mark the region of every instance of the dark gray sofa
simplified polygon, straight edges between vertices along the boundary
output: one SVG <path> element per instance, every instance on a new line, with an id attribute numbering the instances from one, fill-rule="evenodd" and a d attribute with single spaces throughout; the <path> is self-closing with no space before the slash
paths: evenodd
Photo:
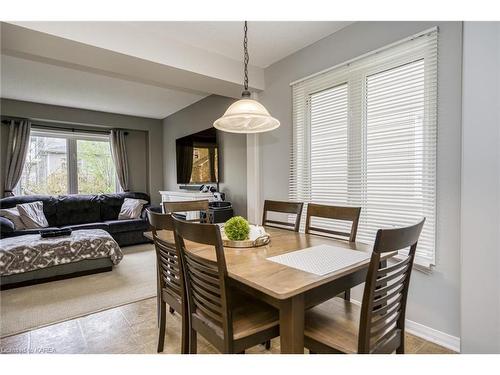
<path id="1" fill-rule="evenodd" d="M 17 196 L 0 199 L 0 208 L 11 208 L 19 204 L 37 201 L 42 201 L 44 213 L 49 224 L 49 228 L 21 230 L 16 231 L 12 222 L 6 218 L 0 217 L 0 238 L 31 234 L 62 228 L 70 228 L 74 230 L 83 229 L 104 229 L 122 246 L 132 245 L 149 242 L 142 234 L 147 231 L 149 227 L 145 210 L 150 204 L 150 196 L 144 193 L 134 193 L 130 192 L 125 193 L 94 195 L 72 195 L 50 196 L 39 195 L 25 196 Z M 145 200 L 149 203 L 144 207 L 141 218 L 130 220 L 117 220 L 124 198 L 132 198 Z"/>

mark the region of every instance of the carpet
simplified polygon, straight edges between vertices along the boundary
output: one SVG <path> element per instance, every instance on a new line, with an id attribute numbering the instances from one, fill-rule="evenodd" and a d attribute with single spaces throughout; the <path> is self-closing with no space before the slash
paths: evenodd
<path id="1" fill-rule="evenodd" d="M 4 337 L 104 310 L 137 301 L 156 296 L 156 260 L 153 244 L 145 244 L 123 248 L 124 258 L 112 271 L 108 272 L 13 289 L 0 292 L 0 337 Z"/>

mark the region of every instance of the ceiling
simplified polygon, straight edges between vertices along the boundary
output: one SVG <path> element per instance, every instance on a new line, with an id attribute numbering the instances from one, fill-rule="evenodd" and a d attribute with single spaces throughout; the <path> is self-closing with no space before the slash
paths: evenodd
<path id="1" fill-rule="evenodd" d="M 163 118 L 211 94 L 238 97 L 241 91 L 243 22 L 91 22 L 20 22 L 2 23 L 1 97 L 154 118 Z M 346 26 L 349 22 L 274 22 L 249 21 L 250 85 L 254 91 L 265 90 L 264 68 Z"/>
<path id="2" fill-rule="evenodd" d="M 14 57 L 2 55 L 1 60 L 1 96 L 6 98 L 48 104 L 102 111 L 144 117 L 161 119 L 201 99 L 207 95 L 201 95 L 147 85 L 140 83 L 62 67 Z"/>
<path id="3" fill-rule="evenodd" d="M 261 68 L 265 68 L 291 54 L 337 31 L 351 23 L 352 22 L 290 21 L 286 22 L 272 21 L 248 21 L 248 44 L 250 59 L 250 64 Z M 243 47 L 242 43 L 243 35 L 243 22 L 226 21 L 222 22 L 191 22 L 131 22 L 132 26 L 140 28 L 160 38 L 171 39 L 242 62 Z"/>

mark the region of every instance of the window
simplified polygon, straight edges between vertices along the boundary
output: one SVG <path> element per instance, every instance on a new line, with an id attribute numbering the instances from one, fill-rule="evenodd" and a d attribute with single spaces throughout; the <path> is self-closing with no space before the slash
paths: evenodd
<path id="1" fill-rule="evenodd" d="M 60 138 L 37 135 L 32 132 L 28 151 L 21 179 L 16 188 L 18 194 L 23 194 L 27 195 L 34 194 L 63 194 L 68 192 L 68 156 L 66 139 Z"/>
<path id="2" fill-rule="evenodd" d="M 110 142 L 106 139 L 96 139 L 92 140 L 86 139 L 76 139 L 77 153 L 77 190 L 79 194 L 106 193 L 114 192 L 118 190 L 116 187 L 117 183 L 116 172 L 111 155 Z"/>
<path id="3" fill-rule="evenodd" d="M 119 191 L 115 168 L 111 156 L 109 136 L 98 134 L 89 134 L 58 131 L 46 131 L 35 128 L 31 132 L 29 147 L 21 179 L 16 188 L 16 193 L 25 195 L 38 194 L 56 195 L 61 194 L 88 194 L 109 193 Z"/>
<path id="4" fill-rule="evenodd" d="M 363 57 L 292 84 L 293 106 L 293 143 L 290 179 L 290 199 L 327 204 L 362 206 L 357 240 L 369 243 L 373 242 L 377 229 L 411 225 L 425 216 L 426 221 L 417 250 L 416 262 L 427 267 L 435 263 L 436 119 L 437 67 L 437 29 L 432 29 Z"/>

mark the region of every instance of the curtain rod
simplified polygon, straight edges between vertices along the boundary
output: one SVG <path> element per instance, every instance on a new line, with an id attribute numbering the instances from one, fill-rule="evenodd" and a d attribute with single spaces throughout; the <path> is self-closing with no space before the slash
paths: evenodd
<path id="1" fill-rule="evenodd" d="M 46 129 L 61 130 L 67 130 L 73 132 L 96 133 L 94 134 L 110 134 L 110 130 L 95 130 L 83 129 L 60 126 L 41 125 L 36 123 L 32 123 L 32 126 L 38 128 Z"/>
<path id="2" fill-rule="evenodd" d="M 68 130 L 72 132 L 81 132 L 106 134 L 110 134 L 111 130 L 96 130 L 84 129 L 68 127 L 60 126 L 54 126 L 38 124 L 35 122 L 31 122 L 34 127 L 46 129 L 61 130 Z M 4 124 L 10 124 L 10 120 L 5 119 L 7 120 L 2 120 L 3 125 Z M 14 120 L 22 120 L 19 118 L 11 118 Z M 124 135 L 128 135 L 128 131 L 125 131 Z"/>

